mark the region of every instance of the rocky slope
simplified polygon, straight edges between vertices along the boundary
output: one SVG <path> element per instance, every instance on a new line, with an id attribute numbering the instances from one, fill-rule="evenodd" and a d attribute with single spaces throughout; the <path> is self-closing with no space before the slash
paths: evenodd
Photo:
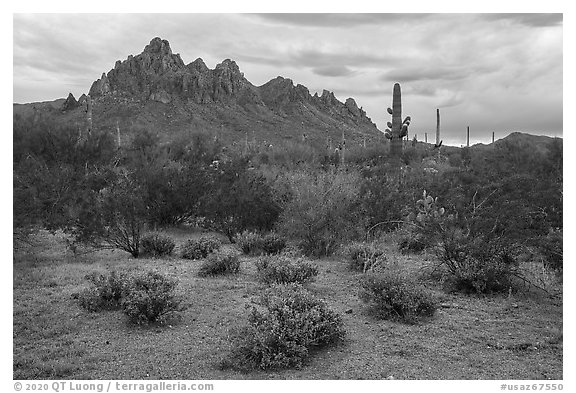
<path id="1" fill-rule="evenodd" d="M 142 53 L 117 62 L 114 67 L 93 83 L 88 93 L 91 99 L 93 130 L 115 130 L 117 126 L 126 132 L 122 136 L 127 137 L 141 129 L 149 129 L 167 139 L 179 134 L 200 131 L 210 132 L 229 142 L 248 141 L 270 143 L 282 140 L 305 141 L 319 146 L 326 145 L 328 140 L 339 142 L 344 132 L 348 143 L 361 143 L 365 141 L 382 140 L 382 134 L 362 109 L 358 107 L 354 99 L 348 98 L 344 103 L 335 98 L 333 93 L 326 90 L 320 95 L 311 95 L 307 88 L 280 76 L 258 87 L 248 81 L 235 62 L 228 58 L 211 70 L 200 58 L 186 65 L 179 55 L 173 53 L 168 42 L 156 37 L 144 49 Z M 41 112 L 62 121 L 80 126 L 85 122 L 87 98 L 84 94 L 78 101 L 71 93 L 66 100 L 59 100 L 60 104 L 46 105 L 42 103 L 15 105 L 14 112 L 22 115 Z"/>

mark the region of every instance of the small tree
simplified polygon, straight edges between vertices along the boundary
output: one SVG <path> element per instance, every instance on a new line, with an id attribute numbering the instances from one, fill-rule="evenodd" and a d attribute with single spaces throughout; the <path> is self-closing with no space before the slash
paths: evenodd
<path id="1" fill-rule="evenodd" d="M 211 229 L 224 233 L 233 243 L 235 235 L 245 230 L 270 230 L 274 224 L 280 212 L 280 208 L 273 199 L 272 192 L 264 177 L 248 169 L 246 159 L 236 159 L 221 165 L 213 170 L 212 179 L 209 190 L 200 200 L 199 214 L 205 218 L 206 225 Z"/>
<path id="2" fill-rule="evenodd" d="M 86 243 L 98 247 L 120 249 L 130 253 L 135 258 L 139 257 L 140 241 L 146 219 L 146 211 L 141 188 L 137 185 L 127 172 L 119 175 L 115 182 L 98 192 L 92 193 L 81 205 L 77 215 L 76 225 L 70 231 L 75 237 L 76 242 Z"/>
<path id="3" fill-rule="evenodd" d="M 288 237 L 298 240 L 305 254 L 318 256 L 329 255 L 337 248 L 340 243 L 358 238 L 363 229 L 363 217 L 361 210 L 359 195 L 359 176 L 354 173 L 334 172 L 315 175 L 304 173 L 295 173 L 290 180 L 293 197 L 282 213 L 278 225 L 278 230 Z"/>

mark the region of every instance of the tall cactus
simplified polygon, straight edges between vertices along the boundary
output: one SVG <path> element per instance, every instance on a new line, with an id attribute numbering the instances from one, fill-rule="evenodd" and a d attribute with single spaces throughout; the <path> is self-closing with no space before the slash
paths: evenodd
<path id="1" fill-rule="evenodd" d="M 438 108 L 436 113 L 437 115 L 436 135 L 436 142 L 434 148 L 438 148 L 439 149 L 442 144 L 442 140 L 440 138 L 440 113 Z"/>
<path id="2" fill-rule="evenodd" d="M 392 108 L 387 109 L 388 113 L 392 115 L 392 122 L 387 123 L 388 128 L 385 131 L 385 137 L 391 141 L 390 153 L 392 157 L 400 157 L 402 150 L 402 139 L 408 134 L 408 127 L 411 120 L 409 115 L 402 121 L 401 89 L 399 83 L 395 83 L 393 90 L 393 99 Z"/>

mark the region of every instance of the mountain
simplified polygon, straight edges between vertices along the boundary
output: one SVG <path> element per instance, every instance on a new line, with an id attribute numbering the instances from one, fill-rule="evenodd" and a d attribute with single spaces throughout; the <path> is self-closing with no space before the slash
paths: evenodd
<path id="1" fill-rule="evenodd" d="M 210 70 L 200 58 L 186 65 L 179 55 L 172 52 L 168 41 L 156 37 L 136 56 L 131 55 L 124 61 L 116 61 L 114 68 L 104 74 L 91 85 L 88 95 L 90 100 L 84 94 L 78 101 L 71 93 L 67 98 L 48 103 L 14 104 L 14 113 L 22 116 L 39 115 L 48 116 L 60 122 L 82 127 L 86 127 L 86 106 L 91 101 L 93 130 L 115 130 L 119 126 L 125 138 L 141 129 L 147 129 L 159 134 L 161 138 L 169 139 L 178 134 L 200 131 L 210 132 L 228 142 L 250 141 L 272 143 L 284 140 L 303 141 L 323 147 L 330 138 L 336 144 L 341 140 L 343 132 L 349 144 L 384 140 L 382 134 L 363 109 L 358 106 L 353 98 L 348 98 L 343 104 L 327 89 L 320 95 L 311 95 L 306 87 L 279 76 L 261 86 L 256 86 L 246 79 L 235 61 L 227 59 Z"/>

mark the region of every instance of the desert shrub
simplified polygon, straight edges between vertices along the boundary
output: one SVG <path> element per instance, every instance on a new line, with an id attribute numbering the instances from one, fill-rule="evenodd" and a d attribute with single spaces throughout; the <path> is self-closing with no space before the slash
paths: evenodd
<path id="1" fill-rule="evenodd" d="M 197 212 L 205 218 L 204 225 L 208 228 L 225 234 L 232 243 L 236 234 L 246 230 L 271 230 L 279 214 L 280 208 L 274 200 L 271 188 L 265 178 L 257 172 L 250 169 L 248 157 L 234 157 L 229 160 L 221 162 L 217 169 L 211 172 L 210 179 L 206 186 L 208 191 L 200 200 Z"/>
<path id="2" fill-rule="evenodd" d="M 399 239 L 398 243 L 398 247 L 402 254 L 413 253 L 418 253 L 424 251 L 429 245 L 427 241 L 425 240 L 423 236 L 413 232 L 403 236 Z"/>
<path id="3" fill-rule="evenodd" d="M 232 250 L 220 250 L 209 255 L 202 263 L 199 270 L 198 275 L 202 277 L 207 276 L 211 276 L 225 274 L 233 274 L 238 272 L 240 267 L 240 261 L 238 255 Z"/>
<path id="4" fill-rule="evenodd" d="M 545 260 L 545 264 L 552 269 L 562 271 L 563 269 L 563 233 L 562 228 L 558 230 L 550 230 L 548 234 L 544 237 L 540 237 L 537 245 L 541 253 Z"/>
<path id="5" fill-rule="evenodd" d="M 439 248 L 438 252 L 440 259 L 440 264 L 447 269 L 449 275 L 447 281 L 456 289 L 464 292 L 489 293 L 506 291 L 515 286 L 514 279 L 518 274 L 518 262 L 510 246 L 499 244 L 495 242 L 485 242 L 481 239 L 474 240 L 464 237 L 457 237 L 461 240 L 451 239 L 446 239 Z"/>
<path id="6" fill-rule="evenodd" d="M 170 237 L 166 236 L 156 233 L 151 233 L 142 237 L 141 242 L 141 247 L 144 254 L 151 255 L 155 257 L 166 256 L 171 255 L 175 245 L 174 241 Z"/>
<path id="7" fill-rule="evenodd" d="M 369 270 L 373 270 L 381 261 L 385 259 L 385 251 L 373 243 L 364 243 L 356 242 L 347 247 L 346 253 L 349 261 L 349 265 L 352 270 L 365 272 Z"/>
<path id="8" fill-rule="evenodd" d="M 362 277 L 360 281 L 360 287 L 359 296 L 364 302 L 368 303 L 372 312 L 377 316 L 384 319 L 392 319 L 407 323 L 415 323 L 425 317 L 429 317 L 433 315 L 436 309 L 436 305 L 434 300 L 431 295 L 425 289 L 409 279 L 396 272 L 387 272 L 379 275 L 373 274 L 368 274 Z"/>
<path id="9" fill-rule="evenodd" d="M 245 255 L 254 255 L 260 252 L 261 248 L 262 236 L 257 232 L 247 230 L 236 236 L 235 241 Z"/>
<path id="10" fill-rule="evenodd" d="M 293 258 L 301 258 L 304 256 L 302 251 L 297 245 L 293 244 L 287 244 L 286 246 L 281 252 L 282 255 Z"/>
<path id="11" fill-rule="evenodd" d="M 262 241 L 262 249 L 265 254 L 277 254 L 281 252 L 286 246 L 286 240 L 278 235 L 273 233 L 269 233 L 264 235 Z"/>
<path id="12" fill-rule="evenodd" d="M 301 284 L 311 280 L 318 275 L 318 268 L 314 265 L 306 261 L 302 258 L 293 258 L 283 254 L 275 256 L 268 256 L 262 257 L 255 261 L 259 279 L 266 284 L 270 284 L 274 283 L 278 284 L 299 283 Z"/>
<path id="13" fill-rule="evenodd" d="M 364 226 L 359 196 L 359 175 L 354 172 L 328 172 L 314 173 L 296 172 L 289 179 L 292 198 L 286 205 L 280 217 L 277 227 L 280 233 L 290 239 L 294 239 L 305 254 L 318 257 L 332 254 L 340 244 L 359 238 L 362 233 Z"/>
<path id="14" fill-rule="evenodd" d="M 139 257 L 141 237 L 146 222 L 147 210 L 144 200 L 142 188 L 136 181 L 132 173 L 128 172 L 120 172 L 114 181 L 111 181 L 109 185 L 97 191 L 93 191 L 81 198 L 80 206 L 75 207 L 74 220 L 75 224 L 66 231 L 73 235 L 75 242 L 100 247 L 118 249 L 128 252 L 135 258 Z"/>
<path id="15" fill-rule="evenodd" d="M 125 295 L 128 289 L 128 279 L 126 274 L 113 272 L 105 274 L 94 272 L 84 278 L 91 283 L 92 287 L 85 290 L 78 294 L 77 298 L 81 307 L 94 312 L 106 309 L 111 310 L 120 308 L 122 299 Z"/>
<path id="16" fill-rule="evenodd" d="M 301 367 L 303 363 L 310 355 L 310 350 L 335 343 L 343 338 L 345 334 L 341 317 L 333 311 L 329 309 L 325 303 L 315 297 L 299 285 L 290 284 L 273 286 L 265 291 L 251 308 L 248 318 L 248 324 L 234 332 L 231 337 L 232 345 L 231 351 L 221 364 L 222 368 L 232 368 L 244 370 L 258 369 L 274 369 L 290 367 Z"/>
<path id="17" fill-rule="evenodd" d="M 146 324 L 156 322 L 164 322 L 166 318 L 176 312 L 181 311 L 180 301 L 175 294 L 176 281 L 157 272 L 149 272 L 132 277 L 129 284 L 129 288 L 122 302 L 122 307 L 130 322 L 136 324 Z"/>
<path id="18" fill-rule="evenodd" d="M 409 215 L 410 224 L 410 233 L 414 236 L 426 239 L 425 244 L 433 249 L 437 257 L 437 267 L 444 272 L 443 279 L 457 290 L 465 292 L 488 293 L 504 291 L 514 286 L 514 282 L 518 269 L 515 246 L 509 239 L 501 236 L 495 232 L 496 224 L 492 222 L 492 228 L 487 230 L 483 214 L 482 203 L 477 203 L 473 198 L 471 211 L 462 216 L 455 214 L 449 214 L 438 204 L 438 198 L 434 198 L 424 191 L 423 198 L 416 202 L 417 210 Z"/>
<path id="19" fill-rule="evenodd" d="M 189 259 L 200 259 L 205 258 L 211 253 L 219 249 L 222 244 L 220 240 L 212 236 L 202 236 L 197 239 L 191 239 L 186 242 L 182 248 L 182 258 Z"/>
<path id="20" fill-rule="evenodd" d="M 263 235 L 257 232 L 249 231 L 245 231 L 236 237 L 236 242 L 239 246 L 244 254 L 249 255 L 276 254 L 283 250 L 286 246 L 286 241 L 281 237 L 273 233 L 269 233 Z"/>

